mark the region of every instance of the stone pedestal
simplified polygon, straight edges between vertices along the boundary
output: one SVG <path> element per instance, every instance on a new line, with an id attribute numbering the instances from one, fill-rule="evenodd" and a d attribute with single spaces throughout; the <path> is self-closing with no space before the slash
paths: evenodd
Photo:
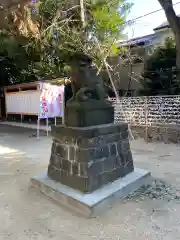
<path id="1" fill-rule="evenodd" d="M 80 190 L 82 192 L 91 192 L 96 190 L 107 184 L 116 180 L 121 177 L 123 177 L 134 170 L 133 162 L 128 137 L 128 128 L 126 123 L 119 124 L 109 124 L 90 127 L 82 128 L 75 128 L 63 126 L 53 126 L 52 131 L 53 142 L 50 161 L 48 169 L 48 175 L 50 178 L 74 189 Z"/>
<path id="2" fill-rule="evenodd" d="M 94 217 L 106 212 L 108 208 L 112 206 L 122 198 L 124 198 L 129 194 L 143 186 L 147 186 L 151 181 L 150 172 L 139 169 L 134 169 L 132 156 L 128 138 L 128 129 L 127 124 L 122 123 L 120 124 L 110 124 L 80 128 L 76 127 L 56 126 L 52 127 L 52 133 L 53 141 L 50 162 L 48 168 L 48 174 L 46 173 L 31 179 L 32 185 L 37 188 L 43 193 L 54 200 L 58 202 L 63 206 L 86 217 Z"/>
<path id="3" fill-rule="evenodd" d="M 79 214 L 85 217 L 95 217 L 106 213 L 108 210 L 110 208 L 120 201 L 120 200 L 125 198 L 129 194 L 137 190 L 141 187 L 147 187 L 151 182 L 151 177 L 149 172 L 145 170 L 135 168 L 133 172 L 129 174 L 122 178 L 120 178 L 113 182 L 108 184 L 101 188 L 91 193 L 87 193 L 85 194 L 79 191 L 73 189 L 49 178 L 46 173 L 40 175 L 31 179 L 32 186 L 37 188 L 45 195 L 59 203 L 63 208 L 68 209 L 75 213 Z"/>
<path id="4" fill-rule="evenodd" d="M 91 99 L 91 100 L 83 102 L 74 101 L 67 103 L 67 105 L 65 109 L 65 126 L 78 127 L 96 126 L 99 125 L 113 123 L 114 121 L 114 109 L 113 107 L 108 101 L 104 100 L 105 101 L 95 100 Z M 79 130 L 78 130 L 76 131 L 81 131 Z"/>

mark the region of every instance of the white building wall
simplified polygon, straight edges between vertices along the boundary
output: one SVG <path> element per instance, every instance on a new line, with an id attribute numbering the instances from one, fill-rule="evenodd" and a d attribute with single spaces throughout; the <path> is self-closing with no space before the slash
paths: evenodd
<path id="1" fill-rule="evenodd" d="M 174 40 L 174 35 L 171 29 L 170 28 L 166 28 L 164 29 L 163 29 L 155 31 L 156 35 L 156 40 L 155 38 L 156 43 L 155 44 L 159 45 L 164 44 L 165 40 L 168 38 L 173 38 Z"/>

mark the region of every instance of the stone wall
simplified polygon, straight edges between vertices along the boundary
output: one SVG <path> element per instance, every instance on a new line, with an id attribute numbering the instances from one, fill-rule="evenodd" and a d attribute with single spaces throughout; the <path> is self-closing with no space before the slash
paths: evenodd
<path id="1" fill-rule="evenodd" d="M 118 100 L 111 98 L 111 101 L 114 107 L 115 111 L 115 123 L 122 122 L 127 122 L 131 126 L 133 133 L 136 138 L 140 137 L 146 139 L 148 141 L 162 141 L 167 143 L 170 142 L 176 143 L 180 142 L 180 95 L 168 95 L 166 96 L 159 96 L 137 97 L 130 97 L 122 98 Z"/>
<path id="2" fill-rule="evenodd" d="M 167 125 L 149 126 L 148 127 L 142 126 L 131 126 L 132 131 L 135 138 L 135 139 L 139 138 L 143 138 L 148 141 L 160 141 L 166 143 L 179 143 L 180 141 L 180 126 L 178 125 L 174 125 L 171 124 Z"/>
<path id="3" fill-rule="evenodd" d="M 180 125 L 180 95 L 174 96 L 176 95 L 170 95 L 166 96 L 159 96 L 137 97 L 128 97 L 122 98 L 118 100 L 111 98 L 110 100 L 114 106 L 115 114 L 115 122 L 117 123 L 123 121 L 127 122 L 131 125 L 138 126 L 146 125 L 147 126 L 153 126 L 172 125 Z"/>
<path id="4" fill-rule="evenodd" d="M 73 128 L 62 126 L 57 126 L 52 128 L 52 132 L 53 142 L 50 162 L 48 170 L 48 176 L 52 179 L 60 182 L 65 185 L 83 192 L 91 192 L 110 182 L 117 180 L 117 179 L 126 175 L 134 170 L 133 161 L 128 138 L 128 130 L 126 122 L 119 124 L 114 124 L 100 125 L 96 127 L 78 128 Z"/>

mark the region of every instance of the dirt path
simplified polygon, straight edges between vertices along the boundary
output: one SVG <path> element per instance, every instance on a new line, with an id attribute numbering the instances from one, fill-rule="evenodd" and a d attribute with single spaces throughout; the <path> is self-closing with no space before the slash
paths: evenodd
<path id="1" fill-rule="evenodd" d="M 51 139 L 44 137 L 38 140 L 30 137 L 33 133 L 27 132 L 21 133 L 14 130 L 10 132 L 10 128 L 0 127 L 0 230 L 0 239 L 17 240 L 24 240 L 29 239 L 44 240 L 48 239 L 57 240 L 71 240 L 75 239 L 80 240 L 100 239 L 107 240 L 132 240 L 136 239 L 141 240 L 169 240 L 180 239 L 180 150 L 178 146 L 174 145 L 167 145 L 160 143 L 156 143 L 147 144 L 139 140 L 132 143 L 132 149 L 136 166 L 150 170 L 153 176 L 156 180 L 151 188 L 142 193 L 138 192 L 117 205 L 102 216 L 95 219 L 86 219 L 79 217 L 73 215 L 39 193 L 34 189 L 28 187 L 30 177 L 39 174 L 47 169 L 51 144 Z"/>

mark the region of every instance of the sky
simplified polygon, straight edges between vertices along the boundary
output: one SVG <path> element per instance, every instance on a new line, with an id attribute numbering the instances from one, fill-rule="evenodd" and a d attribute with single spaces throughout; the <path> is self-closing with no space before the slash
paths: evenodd
<path id="1" fill-rule="evenodd" d="M 145 17 L 141 18 L 138 20 L 133 24 L 125 29 L 125 33 L 127 34 L 129 39 L 132 38 L 142 36 L 153 33 L 153 29 L 159 25 L 163 22 L 166 21 L 166 18 L 163 10 Z M 141 16 L 159 9 L 161 9 L 161 7 L 158 1 L 159 0 L 131 0 L 134 4 L 128 17 L 128 20 Z M 180 14 L 180 0 L 173 0 L 173 3 L 177 3 L 179 2 L 174 8 L 177 14 Z"/>

